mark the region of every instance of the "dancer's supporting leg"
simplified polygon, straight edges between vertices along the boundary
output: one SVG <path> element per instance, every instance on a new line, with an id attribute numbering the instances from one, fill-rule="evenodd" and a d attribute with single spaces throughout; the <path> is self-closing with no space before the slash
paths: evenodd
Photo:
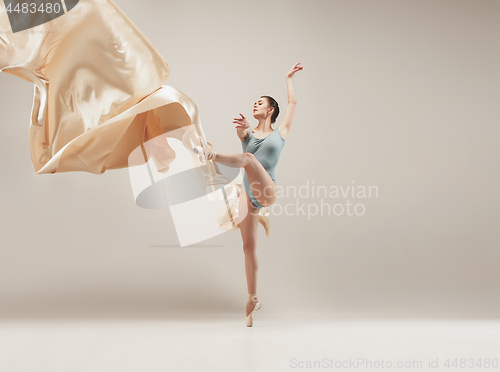
<path id="1" fill-rule="evenodd" d="M 248 197 L 244 189 L 243 188 L 239 198 L 240 211 L 240 215 L 242 218 L 239 223 L 243 244 L 243 248 L 245 259 L 245 268 L 248 294 L 257 294 L 257 282 L 258 262 L 256 250 L 257 246 L 258 219 L 259 213 L 259 209 L 255 207 Z M 248 316 L 255 304 L 255 300 L 252 298 L 247 298 L 246 309 L 245 315 Z"/>

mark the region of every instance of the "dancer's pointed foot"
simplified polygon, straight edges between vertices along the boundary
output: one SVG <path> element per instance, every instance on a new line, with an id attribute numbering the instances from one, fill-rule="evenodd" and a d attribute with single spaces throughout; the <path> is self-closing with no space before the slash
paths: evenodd
<path id="1" fill-rule="evenodd" d="M 252 327 L 253 325 L 254 312 L 261 308 L 261 304 L 259 300 L 257 298 L 256 294 L 249 294 L 247 299 L 246 312 L 246 317 L 245 315 L 246 322 L 246 326 L 248 327 Z"/>
<path id="2" fill-rule="evenodd" d="M 211 149 L 206 147 L 196 146 L 197 147 L 193 148 L 193 152 L 197 154 L 201 163 L 203 164 L 207 162 L 209 160 L 214 160 L 217 155 L 217 153 Z"/>

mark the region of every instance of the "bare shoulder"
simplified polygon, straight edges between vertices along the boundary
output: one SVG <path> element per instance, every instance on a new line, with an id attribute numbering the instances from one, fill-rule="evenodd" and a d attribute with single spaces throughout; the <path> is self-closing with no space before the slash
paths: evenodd
<path id="1" fill-rule="evenodd" d="M 245 129 L 240 136 L 239 132 L 238 135 L 240 139 L 242 142 L 246 140 L 246 139 L 249 135 L 250 133 L 250 129 Z"/>
<path id="2" fill-rule="evenodd" d="M 282 137 L 285 141 L 288 135 L 288 129 L 282 124 L 280 124 L 277 129 L 281 137 Z"/>

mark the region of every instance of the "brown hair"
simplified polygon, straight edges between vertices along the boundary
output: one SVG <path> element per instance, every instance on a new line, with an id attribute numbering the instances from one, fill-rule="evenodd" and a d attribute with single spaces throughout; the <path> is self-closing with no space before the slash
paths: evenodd
<path id="1" fill-rule="evenodd" d="M 276 120 L 279 114 L 279 107 L 277 101 L 273 98 L 269 96 L 261 96 L 261 98 L 266 98 L 267 100 L 269 105 L 274 108 L 274 110 L 271 119 L 271 123 L 275 123 Z"/>

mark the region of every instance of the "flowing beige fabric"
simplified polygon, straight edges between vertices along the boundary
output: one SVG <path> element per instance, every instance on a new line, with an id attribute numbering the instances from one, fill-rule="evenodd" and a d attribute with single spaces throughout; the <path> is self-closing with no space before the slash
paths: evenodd
<path id="1" fill-rule="evenodd" d="M 170 131 L 185 127 L 188 134 L 184 138 L 185 146 L 200 145 L 212 147 L 206 140 L 198 116 L 196 105 L 185 95 L 174 88 L 163 84 L 169 76 L 169 66 L 149 41 L 112 0 L 81 0 L 71 11 L 47 23 L 12 34 L 4 4 L 0 1 L 0 70 L 34 83 L 34 98 L 30 124 L 30 148 L 32 165 L 37 174 L 79 171 L 101 174 L 109 169 L 127 168 L 129 154 L 136 148 L 149 141 L 155 147 L 149 151 L 160 172 L 166 172 L 176 155 L 165 139 Z M 225 230 L 237 229 L 238 203 L 242 184 L 232 181 L 225 186 L 227 197 L 227 211 L 221 211 L 217 217 L 218 225 Z M 205 175 L 209 185 L 227 181 L 219 174 L 216 164 L 212 162 L 211 171 Z M 259 218 L 269 238 L 270 225 L 268 208 L 261 208 Z"/>

